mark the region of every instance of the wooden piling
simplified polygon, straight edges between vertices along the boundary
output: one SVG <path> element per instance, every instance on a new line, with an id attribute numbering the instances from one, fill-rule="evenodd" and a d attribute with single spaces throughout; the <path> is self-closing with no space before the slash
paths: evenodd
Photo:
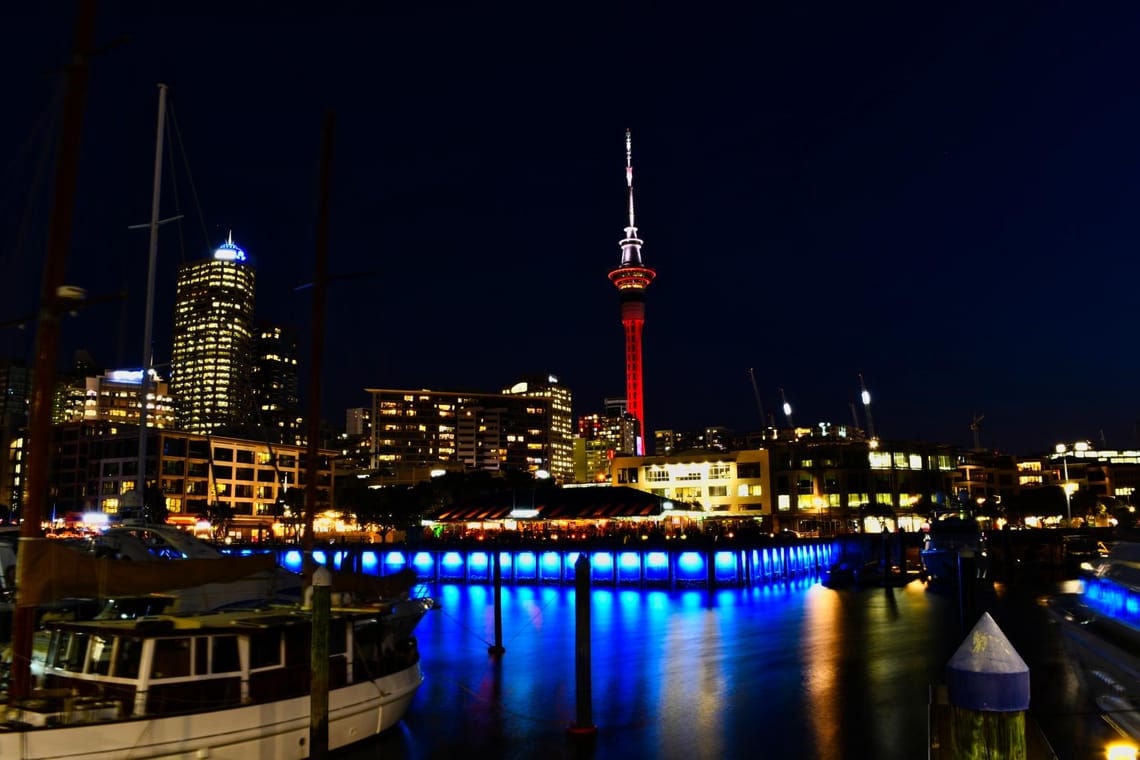
<path id="1" fill-rule="evenodd" d="M 590 562 L 587 554 L 582 552 L 575 563 L 576 661 L 576 722 L 569 727 L 568 732 L 575 737 L 593 737 L 598 730 L 592 721 L 592 702 L 590 608 Z"/>
<path id="2" fill-rule="evenodd" d="M 328 757 L 329 732 L 328 717 L 329 671 L 329 633 L 331 613 L 331 572 L 322 564 L 315 569 L 312 578 L 312 607 L 311 658 L 309 760 L 323 760 Z"/>
<path id="3" fill-rule="evenodd" d="M 967 635 L 977 621 L 977 611 L 976 598 L 978 585 L 976 558 L 973 551 L 963 550 L 958 553 L 958 589 L 961 631 L 963 636 Z"/>
<path id="4" fill-rule="evenodd" d="M 496 656 L 503 654 L 505 650 L 502 643 L 502 580 L 501 551 L 496 547 L 493 552 L 493 599 L 494 631 L 494 642 L 488 649 L 489 653 Z"/>
<path id="5" fill-rule="evenodd" d="M 947 682 L 949 705 L 950 757 L 960 760 L 1024 760 L 1028 757 L 1026 723 L 1030 694 L 1029 669 L 988 613 L 983 614 L 947 665 Z"/>

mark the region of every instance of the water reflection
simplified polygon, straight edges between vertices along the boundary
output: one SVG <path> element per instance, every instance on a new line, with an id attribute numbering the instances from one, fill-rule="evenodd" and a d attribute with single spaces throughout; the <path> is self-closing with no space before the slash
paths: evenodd
<path id="1" fill-rule="evenodd" d="M 593 743 L 578 744 L 568 739 L 567 728 L 575 722 L 575 590 L 569 587 L 517 586 L 502 589 L 503 656 L 487 654 L 494 635 L 493 593 L 484 586 L 444 585 L 431 589 L 439 604 L 418 628 L 426 680 L 400 728 L 345 755 L 354 759 L 447 757 L 461 753 L 513 758 L 743 757 L 752 756 L 811 758 L 875 757 L 884 759 L 926 757 L 928 688 L 943 678 L 947 661 L 960 642 L 957 598 L 927 592 L 919 582 L 898 588 L 836 591 L 803 581 L 739 589 L 687 590 L 596 588 L 591 592 L 592 717 L 599 730 Z M 1033 619 L 1019 608 L 998 623 L 1013 626 L 1017 636 L 1044 638 L 1038 628 L 1021 629 Z M 1075 711 L 1071 695 L 1053 694 L 1046 707 L 1055 715 Z M 1056 649 L 1047 650 L 1053 661 L 1041 672 L 1052 677 L 1058 669 Z M 1079 729 L 1085 746 L 1096 741 L 1096 730 Z M 1022 655 L 1033 666 L 1034 648 Z M 1065 690 L 1078 688 L 1062 678 Z"/>

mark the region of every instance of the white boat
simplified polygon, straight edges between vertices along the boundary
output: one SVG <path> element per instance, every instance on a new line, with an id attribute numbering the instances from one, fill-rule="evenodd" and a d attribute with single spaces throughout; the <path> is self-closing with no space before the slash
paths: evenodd
<path id="1" fill-rule="evenodd" d="M 1140 542 L 1123 541 L 1115 545 L 1089 576 L 1078 582 L 1079 592 L 1049 596 L 1044 601 L 1053 621 L 1060 625 L 1066 649 L 1073 658 L 1085 687 L 1107 721 L 1135 740 L 1140 740 Z"/>
<path id="2" fill-rule="evenodd" d="M 105 760 L 170 757 L 219 758 L 305 758 L 309 756 L 312 613 L 295 605 L 178 616 L 164 615 L 124 620 L 59 621 L 47 624 L 50 639 L 43 668 L 42 687 L 23 700 L 11 700 L 0 733 L 0 757 L 27 760 L 77 758 Z M 413 630 L 433 602 L 426 598 L 405 598 L 379 604 L 334 608 L 330 616 L 328 678 L 328 749 L 333 750 L 373 737 L 400 721 L 423 679 Z"/>
<path id="3" fill-rule="evenodd" d="M 195 613 L 234 607 L 257 605 L 271 602 L 294 603 L 300 602 L 305 576 L 275 565 L 241 577 L 187 587 L 161 590 L 151 597 L 152 609 L 173 614 Z M 165 524 L 139 524 L 112 527 L 93 539 L 91 549 L 95 556 L 129 560 L 139 563 L 171 562 L 178 563 L 188 559 L 220 559 L 227 556 L 210 544 L 177 527 Z M 112 609 L 126 604 L 124 599 L 111 600 Z M 138 608 L 137 598 L 133 607 Z"/>

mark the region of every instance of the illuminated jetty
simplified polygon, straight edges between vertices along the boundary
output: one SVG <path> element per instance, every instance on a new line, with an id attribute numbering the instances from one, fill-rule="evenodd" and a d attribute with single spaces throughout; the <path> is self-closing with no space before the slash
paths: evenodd
<path id="1" fill-rule="evenodd" d="M 494 581 L 494 556 L 498 553 L 503 584 L 535 584 L 568 585 L 576 582 L 575 563 L 583 552 L 590 560 L 592 584 L 671 587 L 683 586 L 751 586 L 818 574 L 831 566 L 836 549 L 830 541 L 806 542 L 762 546 L 714 548 L 700 547 L 638 547 L 606 548 L 578 547 L 505 547 L 413 548 L 402 546 L 375 548 L 371 546 L 317 549 L 312 553 L 317 562 L 338 569 L 376 576 L 388 576 L 411 566 L 422 582 L 481 584 Z M 298 572 L 302 567 L 303 551 L 295 548 L 274 549 L 282 566 Z M 262 550 L 246 549 L 243 553 Z"/>

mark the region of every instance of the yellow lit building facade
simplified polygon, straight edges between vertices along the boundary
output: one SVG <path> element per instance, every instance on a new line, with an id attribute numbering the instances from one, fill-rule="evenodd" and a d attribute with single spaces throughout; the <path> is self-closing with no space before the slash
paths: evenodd
<path id="1" fill-rule="evenodd" d="M 97 376 L 76 379 L 67 389 L 62 391 L 63 398 L 57 405 L 57 423 L 88 421 L 105 421 L 120 424 L 139 424 L 140 396 L 143 374 L 143 370 L 115 370 Z M 173 402 L 168 389 L 168 383 L 151 370 L 146 394 L 147 404 L 147 427 L 172 428 L 175 422 Z"/>
<path id="2" fill-rule="evenodd" d="M 651 493 L 663 499 L 697 505 L 709 516 L 760 517 L 773 511 L 767 450 L 756 449 L 727 452 L 691 452 L 677 455 L 644 457 L 618 456 L 612 460 L 611 481 L 614 485 L 631 487 Z"/>
<path id="3" fill-rule="evenodd" d="M 223 513 L 230 516 L 229 533 L 236 538 L 267 538 L 283 520 L 299 520 L 303 515 L 291 515 L 284 507 L 288 490 L 306 489 L 307 448 L 293 445 L 271 445 L 257 441 L 168 430 L 151 431 L 148 442 L 147 481 L 156 481 L 162 491 L 172 523 L 189 524 Z M 56 466 L 60 472 L 85 472 L 86 479 L 63 508 L 69 511 L 103 512 L 113 521 L 124 505 L 124 495 L 137 488 L 137 428 L 120 433 L 104 424 L 97 429 L 86 425 L 57 427 L 57 452 L 64 457 Z M 320 449 L 318 456 L 315 514 L 330 510 L 333 503 L 332 464 L 336 451 Z"/>

